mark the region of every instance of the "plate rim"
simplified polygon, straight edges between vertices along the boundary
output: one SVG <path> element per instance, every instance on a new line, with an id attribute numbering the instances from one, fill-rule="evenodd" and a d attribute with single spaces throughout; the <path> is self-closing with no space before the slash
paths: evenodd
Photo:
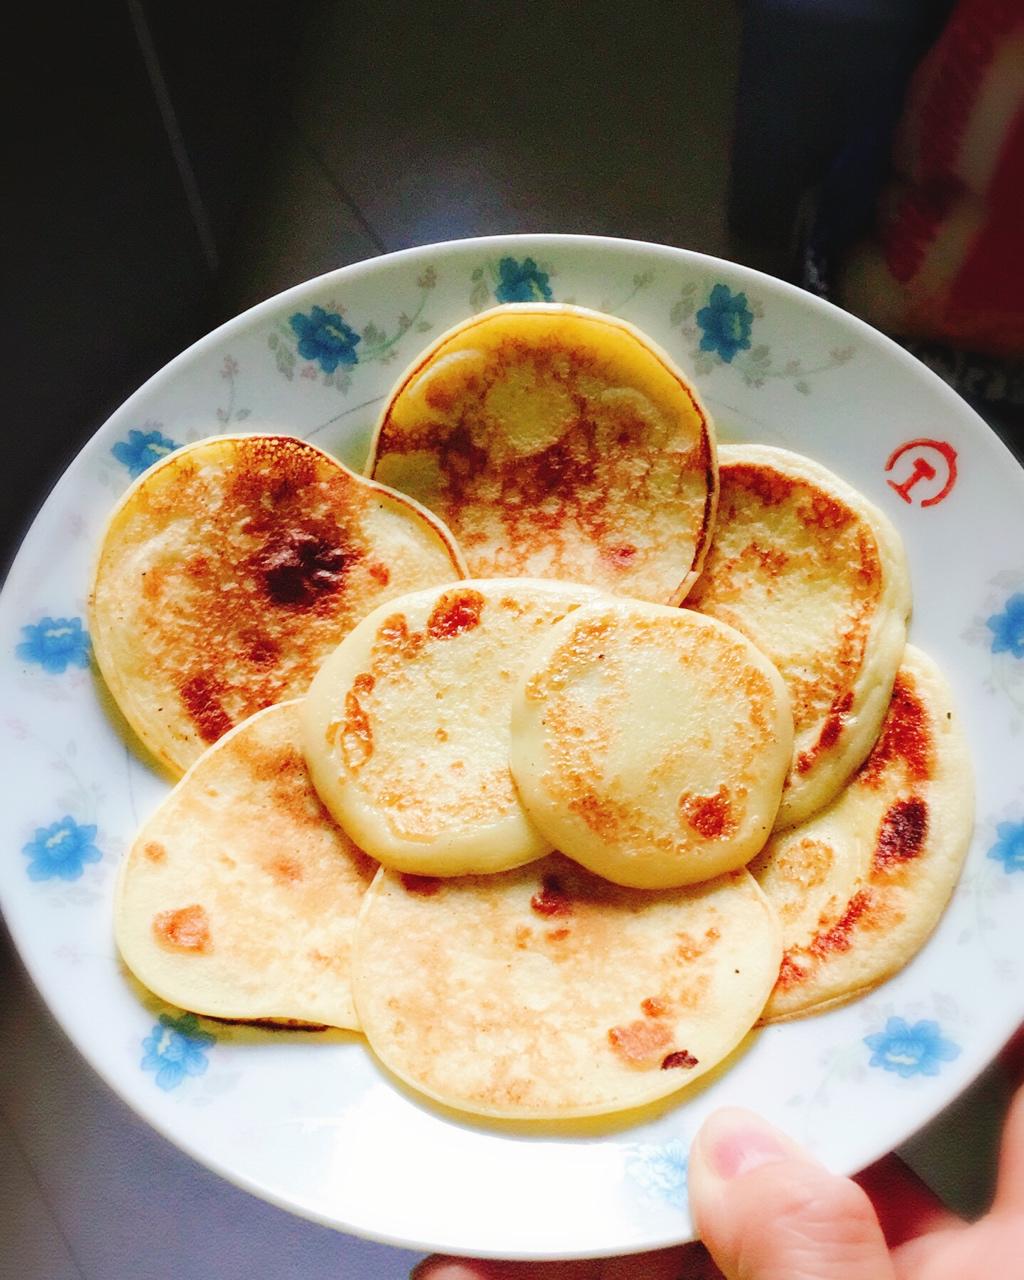
<path id="1" fill-rule="evenodd" d="M 374 255 L 307 278 L 259 301 L 216 325 L 159 367 L 97 424 L 46 490 L 20 534 L 0 592 L 0 617 L 6 614 L 28 568 L 27 544 L 44 509 L 74 487 L 75 466 L 99 444 L 98 439 L 113 420 L 130 414 L 134 405 L 174 378 L 181 367 L 291 302 L 331 282 L 357 280 L 386 265 L 472 248 L 482 251 L 528 245 L 530 250 L 568 248 L 656 254 L 706 272 L 722 269 L 729 275 L 738 274 L 765 290 L 846 326 L 852 334 L 895 359 L 910 376 L 927 381 L 953 415 L 972 420 L 972 447 L 978 447 L 984 439 L 994 466 L 1009 464 L 1024 497 L 1024 466 L 978 412 L 941 377 L 892 338 L 858 316 L 794 284 L 738 262 L 665 243 L 613 236 L 550 232 L 522 232 L 441 240 Z M 18 962 L 29 976 L 41 1005 L 79 1056 L 130 1111 L 194 1162 L 242 1190 L 295 1216 L 355 1237 L 405 1251 L 430 1252 L 440 1248 L 436 1243 L 364 1228 L 288 1198 L 259 1179 L 237 1171 L 215 1155 L 208 1155 L 120 1088 L 93 1045 L 81 1044 L 47 998 L 45 982 L 22 939 L 22 927 L 9 911 L 4 877 L 0 877 L 0 908 Z M 461 1249 L 446 1244 L 443 1251 L 455 1256 L 532 1261 L 552 1261 L 632 1255 L 637 1247 L 587 1249 Z M 998 1048 L 984 1051 L 958 1079 L 958 1088 L 924 1119 L 912 1123 L 893 1143 L 885 1143 L 861 1168 L 910 1140 L 967 1092 L 998 1055 Z M 656 1250 L 684 1242 L 679 1235 L 659 1237 L 642 1248 Z M 1002 1040 L 1004 1045 L 1016 1028 L 1016 1019 Z"/>

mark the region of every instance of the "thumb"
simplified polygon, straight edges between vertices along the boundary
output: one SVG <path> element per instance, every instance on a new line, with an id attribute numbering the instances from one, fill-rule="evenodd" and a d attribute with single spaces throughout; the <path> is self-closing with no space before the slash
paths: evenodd
<path id="1" fill-rule="evenodd" d="M 689 1161 L 689 1189 L 692 1213 L 699 1234 L 727 1280 L 893 1280 L 895 1274 L 879 1223 L 865 1193 L 854 1182 L 831 1174 L 784 1135 L 753 1114 L 736 1108 L 715 1112 L 698 1132 Z"/>

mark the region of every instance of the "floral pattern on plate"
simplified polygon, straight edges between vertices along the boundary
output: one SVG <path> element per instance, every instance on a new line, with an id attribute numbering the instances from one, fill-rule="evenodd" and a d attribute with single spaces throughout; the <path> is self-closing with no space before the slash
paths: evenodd
<path id="1" fill-rule="evenodd" d="M 989 671 L 984 685 L 989 692 L 1007 700 L 1011 713 L 1010 728 L 1018 734 L 1024 726 L 1024 569 L 1003 570 L 988 581 L 989 589 L 970 625 L 962 634 L 965 640 L 986 650 L 989 656 Z"/>
<path id="2" fill-rule="evenodd" d="M 119 441 L 113 445 L 110 451 L 113 457 L 127 469 L 129 476 L 133 479 L 137 478 L 162 458 L 182 447 L 179 443 L 164 435 L 158 422 L 146 422 L 144 430 L 136 429 L 130 430 L 126 439 Z"/>
<path id="3" fill-rule="evenodd" d="M 631 1148 L 625 1164 L 626 1175 L 636 1186 L 649 1195 L 661 1198 L 671 1204 L 680 1206 L 686 1203 L 687 1189 L 689 1147 L 679 1138 L 673 1138 L 666 1142 L 657 1144 L 636 1144 Z"/>
<path id="4" fill-rule="evenodd" d="M 166 1093 L 177 1088 L 189 1078 L 203 1075 L 209 1066 L 208 1051 L 216 1043 L 217 1037 L 201 1029 L 196 1014 L 184 1013 L 177 1017 L 162 1013 L 142 1044 L 141 1070 L 154 1074 L 156 1085 Z"/>
<path id="5" fill-rule="evenodd" d="M 103 855 L 95 842 L 97 831 L 96 824 L 81 824 L 68 814 L 47 827 L 37 829 L 32 840 L 23 846 L 22 852 L 29 860 L 27 871 L 30 880 L 37 881 L 58 878 L 65 881 L 80 880 L 86 864 L 99 862 Z"/>
<path id="6" fill-rule="evenodd" d="M 333 299 L 291 313 L 277 324 L 268 336 L 268 346 L 274 353 L 278 372 L 291 382 L 298 375 L 346 393 L 352 384 L 352 371 L 358 366 L 374 362 L 389 364 L 398 358 L 400 341 L 411 331 L 422 335 L 434 327 L 423 315 L 427 301 L 438 280 L 437 270 L 431 264 L 418 274 L 415 283 L 420 297 L 411 312 L 401 311 L 390 333 L 368 321 L 359 330 L 348 322 L 346 307 Z"/>
<path id="7" fill-rule="evenodd" d="M 931 1020 L 921 1020 L 910 1025 L 903 1017 L 888 1017 L 884 1030 L 865 1036 L 864 1043 L 871 1051 L 870 1066 L 897 1073 L 903 1080 L 917 1075 L 932 1076 L 939 1074 L 942 1064 L 954 1060 L 961 1052 L 960 1046 L 944 1037 L 938 1022 Z"/>
<path id="8" fill-rule="evenodd" d="M 825 357 L 819 357 L 814 364 L 806 364 L 802 357 L 789 355 L 781 361 L 774 356 L 772 343 L 754 342 L 755 329 L 766 314 L 763 301 L 744 291 L 735 291 L 727 284 L 718 281 L 706 292 L 693 280 L 684 282 L 670 311 L 669 322 L 690 343 L 689 362 L 695 376 L 705 375 L 724 365 L 735 369 L 748 387 L 761 388 L 769 378 L 789 381 L 801 395 L 811 394 L 811 378 L 848 364 L 856 354 L 856 347 L 849 342 L 834 346 Z"/>
<path id="9" fill-rule="evenodd" d="M 530 255 L 522 259 L 505 256 L 474 269 L 471 274 L 470 306 L 475 313 L 495 304 L 555 301 L 550 282 L 554 270 L 548 263 L 540 264 Z"/>
<path id="10" fill-rule="evenodd" d="M 34 623 L 21 626 L 22 638 L 15 651 L 17 657 L 24 662 L 38 666 L 49 675 L 62 675 L 70 668 L 88 669 L 91 656 L 91 641 L 80 617 L 55 618 L 47 616 Z"/>

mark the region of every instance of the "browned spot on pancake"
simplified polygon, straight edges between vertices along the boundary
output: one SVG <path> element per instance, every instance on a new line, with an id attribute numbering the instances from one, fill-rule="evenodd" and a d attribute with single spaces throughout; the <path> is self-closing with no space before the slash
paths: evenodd
<path id="1" fill-rule="evenodd" d="M 851 689 L 834 699 L 830 707 L 816 743 L 807 751 L 801 753 L 796 762 L 796 770 L 800 773 L 807 772 L 815 763 L 819 756 L 833 747 L 838 741 L 853 701 L 853 693 Z"/>
<path id="2" fill-rule="evenodd" d="M 864 889 L 854 894 L 840 919 L 831 927 L 816 934 L 806 948 L 807 953 L 822 960 L 833 954 L 849 951 L 851 944 L 851 936 L 854 929 L 874 902 L 874 896 L 871 891 Z"/>
<path id="3" fill-rule="evenodd" d="M 834 851 L 827 842 L 804 837 L 793 843 L 783 843 L 781 852 L 773 857 L 774 874 L 785 883 L 796 887 L 799 892 L 779 905 L 780 914 L 786 919 L 799 915 L 802 908 L 802 898 L 805 893 L 823 883 L 833 863 Z"/>
<path id="4" fill-rule="evenodd" d="M 903 763 L 910 781 L 924 781 L 929 778 L 933 765 L 933 739 L 926 708 L 916 694 L 911 678 L 901 671 L 896 677 L 889 709 L 878 741 L 857 776 L 857 781 L 870 787 L 877 787 L 891 764 L 896 762 Z"/>
<path id="5" fill-rule="evenodd" d="M 670 1011 L 669 1005 L 663 997 L 658 996 L 645 998 L 641 1003 L 641 1008 L 643 1012 L 647 1017 L 656 1018 L 666 1016 Z"/>
<path id="6" fill-rule="evenodd" d="M 386 586 L 390 581 L 390 572 L 387 566 L 380 562 L 374 562 L 369 565 L 368 570 L 371 577 L 382 586 Z"/>
<path id="7" fill-rule="evenodd" d="M 588 789 L 581 794 L 570 798 L 569 803 L 570 811 L 580 817 L 594 833 L 609 838 L 618 830 L 620 816 L 616 806 Z M 575 780 L 583 785 L 577 774 Z"/>
<path id="8" fill-rule="evenodd" d="M 292 884 L 303 880 L 303 870 L 301 864 L 296 860 L 283 855 L 279 855 L 270 861 L 267 868 L 273 878 L 278 882 L 284 884 Z"/>
<path id="9" fill-rule="evenodd" d="M 736 821 L 731 812 L 728 789 L 723 783 L 714 795 L 696 795 L 686 792 L 680 796 L 679 806 L 688 824 L 706 840 L 710 840 L 729 836 L 735 831 Z"/>
<path id="10" fill-rule="evenodd" d="M 435 731 L 435 738 L 439 743 L 443 743 L 449 741 L 449 733 L 442 727 L 438 727 Z"/>
<path id="11" fill-rule="evenodd" d="M 485 602 L 483 595 L 478 591 L 471 589 L 457 589 L 444 593 L 436 603 L 428 619 L 427 630 L 430 636 L 436 639 L 448 639 L 472 630 L 479 625 Z"/>
<path id="12" fill-rule="evenodd" d="M 740 557 L 741 561 L 749 559 L 754 560 L 765 574 L 770 577 L 777 576 L 784 571 L 790 560 L 789 554 L 780 548 L 763 546 L 755 540 L 747 546 Z"/>
<path id="13" fill-rule="evenodd" d="M 367 672 L 357 674 L 353 681 L 352 688 L 357 695 L 363 695 L 368 694 L 373 691 L 376 682 L 374 676 Z"/>
<path id="14" fill-rule="evenodd" d="M 308 606 L 322 596 L 340 590 L 348 557 L 340 545 L 300 528 L 289 528 L 275 533 L 272 539 L 255 557 L 255 567 L 262 576 L 267 596 L 275 603 L 282 605 Z"/>
<path id="15" fill-rule="evenodd" d="M 793 952 L 797 949 L 788 950 L 783 956 L 777 981 L 777 988 L 784 990 L 788 989 L 798 984 L 806 979 L 808 975 L 808 970 L 799 966 L 793 957 Z"/>
<path id="16" fill-rule="evenodd" d="M 624 570 L 630 568 L 637 554 L 638 549 L 633 544 L 623 544 L 603 549 L 602 554 L 603 558 L 615 568 Z"/>
<path id="17" fill-rule="evenodd" d="M 691 934 L 681 931 L 676 934 L 677 941 L 676 954 L 682 960 L 689 963 L 695 961 L 707 952 L 720 936 L 718 929 L 713 926 L 706 930 L 703 939 L 695 939 Z"/>
<path id="18" fill-rule="evenodd" d="M 779 472 L 758 464 L 736 463 L 722 468 L 722 479 L 727 479 L 731 487 L 753 493 L 765 506 L 776 506 L 788 499 L 797 482 Z"/>
<path id="19" fill-rule="evenodd" d="M 529 926 L 523 925 L 518 925 L 514 932 L 515 944 L 517 949 L 526 949 L 533 937 L 533 931 Z"/>
<path id="20" fill-rule="evenodd" d="M 866 588 L 873 593 L 878 591 L 882 576 L 882 570 L 877 543 L 873 534 L 865 530 L 861 530 L 858 535 L 858 575 L 862 588 Z"/>
<path id="21" fill-rule="evenodd" d="M 358 697 L 354 686 L 347 691 L 345 698 L 345 713 L 341 735 L 341 748 L 343 757 L 348 768 L 354 772 L 358 771 L 370 758 L 373 752 L 373 733 L 369 718 Z"/>
<path id="22" fill-rule="evenodd" d="M 245 633 L 240 638 L 245 656 L 252 665 L 261 668 L 268 668 L 273 666 L 278 660 L 280 656 L 280 645 L 274 640 L 268 636 L 257 633 Z"/>
<path id="23" fill-rule="evenodd" d="M 625 1026 L 612 1027 L 608 1032 L 608 1039 L 615 1053 L 630 1066 L 646 1066 L 661 1058 L 672 1039 L 670 1030 L 659 1021 L 645 1019 L 635 1021 Z"/>
<path id="24" fill-rule="evenodd" d="M 560 879 L 552 874 L 544 877 L 542 888 L 531 897 L 530 903 L 531 909 L 541 916 L 563 916 L 571 914 L 573 909 L 572 900 Z"/>
<path id="25" fill-rule="evenodd" d="M 928 809 L 926 804 L 919 796 L 893 803 L 884 815 L 879 831 L 873 858 L 873 870 L 884 871 L 915 858 L 921 851 L 928 829 Z"/>
<path id="26" fill-rule="evenodd" d="M 320 455 L 302 442 L 289 437 L 256 435 L 242 441 L 238 453 L 238 463 L 232 475 L 228 492 L 233 505 L 252 507 L 257 520 L 268 505 L 278 504 L 293 498 L 297 492 L 312 485 L 316 479 Z"/>
<path id="27" fill-rule="evenodd" d="M 422 896 L 434 896 L 439 892 L 442 886 L 442 880 L 437 877 L 408 873 L 401 873 L 400 877 L 404 888 L 410 893 Z"/>
<path id="28" fill-rule="evenodd" d="M 665 1056 L 661 1063 L 661 1069 L 664 1070 L 677 1068 L 690 1069 L 698 1065 L 698 1059 L 687 1050 L 683 1049 L 671 1053 Z"/>
<path id="29" fill-rule="evenodd" d="M 209 744 L 215 742 L 232 727 L 232 721 L 226 712 L 220 700 L 221 689 L 218 681 L 203 674 L 197 674 L 186 680 L 179 686 L 179 694 L 182 704 L 202 739 Z"/>
<path id="30" fill-rule="evenodd" d="M 564 927 L 547 931 L 546 936 L 550 941 L 556 942 L 565 940 L 571 935 L 571 929 Z"/>
<path id="31" fill-rule="evenodd" d="M 830 532 L 843 528 L 856 518 L 853 512 L 843 503 L 820 491 L 814 491 L 807 503 L 797 507 L 797 515 L 807 526 Z"/>
<path id="32" fill-rule="evenodd" d="M 165 861 L 167 855 L 165 846 L 161 843 L 156 841 L 147 841 L 143 847 L 143 854 L 148 861 L 159 864 Z"/>
<path id="33" fill-rule="evenodd" d="M 212 948 L 207 912 L 200 904 L 192 904 L 176 910 L 159 913 L 154 917 L 152 927 L 157 941 L 168 949 L 187 952 L 206 953 Z"/>
<path id="34" fill-rule="evenodd" d="M 392 659 L 408 660 L 416 656 L 422 648 L 426 638 L 425 633 L 410 631 L 406 616 L 399 612 L 386 617 L 378 629 L 374 647 L 374 666 L 385 670 Z"/>

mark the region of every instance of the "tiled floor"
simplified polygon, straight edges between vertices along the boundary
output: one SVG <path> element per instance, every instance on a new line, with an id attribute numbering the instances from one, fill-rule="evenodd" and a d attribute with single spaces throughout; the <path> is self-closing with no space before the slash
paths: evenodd
<path id="1" fill-rule="evenodd" d="M 267 131 L 266 165 L 221 279 L 220 311 L 232 313 L 309 276 L 392 249 L 454 237 L 525 230 L 583 231 L 654 240 L 730 255 L 725 208 L 739 26 L 735 9 L 723 0 L 681 0 L 644 9 L 596 2 L 585 9 L 523 1 L 470 5 L 439 0 L 433 5 L 320 7 L 330 20 L 311 24 L 292 102 L 253 126 Z M 0 1280 L 173 1280 L 200 1275 L 226 1280 L 272 1275 L 277 1280 L 393 1280 L 406 1276 L 416 1257 L 312 1226 L 251 1198 L 193 1164 L 131 1114 L 84 1065 L 45 1012 L 5 941 L 0 946 L 0 1045 Z M 921 1173 L 957 1207 L 974 1212 L 985 1202 L 994 1165 L 995 1129 L 1007 1095 L 1004 1080 L 994 1071 L 905 1152 Z"/>

